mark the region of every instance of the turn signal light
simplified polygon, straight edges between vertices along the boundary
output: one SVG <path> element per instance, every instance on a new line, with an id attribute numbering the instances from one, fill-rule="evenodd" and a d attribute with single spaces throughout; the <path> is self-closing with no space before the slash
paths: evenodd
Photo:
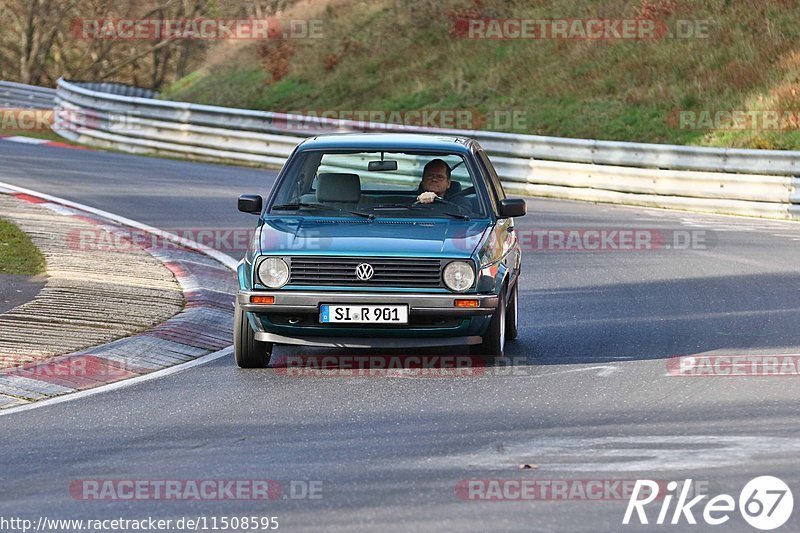
<path id="1" fill-rule="evenodd" d="M 454 302 L 455 307 L 470 308 L 475 308 L 479 307 L 479 301 L 472 299 L 455 299 Z"/>
<path id="2" fill-rule="evenodd" d="M 250 296 L 250 303 L 255 304 L 274 304 L 275 298 L 274 296 Z"/>

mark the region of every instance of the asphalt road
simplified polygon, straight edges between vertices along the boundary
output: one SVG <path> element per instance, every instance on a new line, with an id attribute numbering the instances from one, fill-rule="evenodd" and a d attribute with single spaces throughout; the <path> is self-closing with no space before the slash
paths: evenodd
<path id="1" fill-rule="evenodd" d="M 747 480 L 762 475 L 777 475 L 800 496 L 800 377 L 676 376 L 668 374 L 667 358 L 681 355 L 800 354 L 800 228 L 797 224 L 558 201 L 529 200 L 529 214 L 517 224 L 534 249 L 533 230 L 638 229 L 667 237 L 692 232 L 708 243 L 698 248 L 595 252 L 528 250 L 524 255 L 519 339 L 506 349 L 514 363 L 470 377 L 293 377 L 273 369 L 242 371 L 228 357 L 167 377 L 75 401 L 0 417 L 0 517 L 47 518 L 198 518 L 249 516 L 278 516 L 281 530 L 381 531 L 627 531 L 665 529 L 657 526 L 621 525 L 628 500 L 583 501 L 579 494 L 553 500 L 501 501 L 465 500 L 457 489 L 469 480 L 496 479 L 570 482 L 631 479 L 696 480 L 712 495 L 727 493 L 737 499 Z M 250 228 L 255 219 L 235 211 L 237 194 L 267 192 L 274 172 L 0 142 L 0 180 L 67 198 L 163 228 L 209 227 Z M 143 480 L 278 480 L 285 491 L 275 500 L 174 501 L 170 500 L 88 501 L 69 490 L 86 479 Z M 696 526 L 694 530 L 753 531 L 736 510 L 724 526 Z M 320 498 L 287 498 L 292 480 L 298 496 L 304 479 L 321 488 Z M 783 530 L 800 530 L 797 509 Z M 655 521 L 660 503 L 647 506 L 650 522 Z M 301 353 L 298 349 L 278 348 L 277 354 Z M 694 515 L 702 525 L 702 507 Z M 688 529 L 685 519 L 674 530 Z"/>
<path id="2" fill-rule="evenodd" d="M 41 276 L 15 275 L 0 274 L 0 313 L 3 313 L 33 299 L 46 284 Z"/>

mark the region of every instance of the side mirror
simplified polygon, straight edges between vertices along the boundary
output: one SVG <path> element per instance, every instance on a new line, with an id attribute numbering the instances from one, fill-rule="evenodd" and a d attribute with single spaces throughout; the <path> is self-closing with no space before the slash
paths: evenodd
<path id="1" fill-rule="evenodd" d="M 238 210 L 245 213 L 256 214 L 260 215 L 263 207 L 263 198 L 259 195 L 241 195 L 238 199 Z"/>
<path id="2" fill-rule="evenodd" d="M 518 217 L 526 215 L 527 210 L 527 205 L 525 199 L 515 198 L 509 198 L 501 201 L 498 207 L 499 215 L 502 218 Z"/>

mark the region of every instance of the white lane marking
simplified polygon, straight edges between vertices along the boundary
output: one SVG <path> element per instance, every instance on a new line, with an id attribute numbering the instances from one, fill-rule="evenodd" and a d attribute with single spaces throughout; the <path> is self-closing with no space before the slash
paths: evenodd
<path id="1" fill-rule="evenodd" d="M 680 218 L 680 223 L 685 226 L 711 228 L 720 231 L 746 231 L 763 232 L 786 231 L 793 226 L 799 229 L 796 221 L 788 220 L 777 221 L 768 219 L 760 220 L 754 220 L 750 219 L 738 221 L 732 220 L 722 220 L 694 218 L 684 218 Z"/>
<path id="2" fill-rule="evenodd" d="M 622 370 L 618 367 L 611 365 L 605 365 L 556 371 L 539 374 L 532 374 L 526 369 L 535 367 L 507 365 L 497 365 L 482 367 L 466 367 L 460 370 L 467 371 L 472 371 L 472 376 L 479 378 L 487 376 L 502 378 L 521 378 L 536 379 L 579 372 L 596 371 L 596 377 L 607 377 Z M 459 370 L 445 368 L 417 369 L 398 368 L 394 369 L 379 370 L 381 377 L 397 379 L 417 379 L 426 380 L 431 379 L 430 375 L 419 375 L 428 372 L 434 374 L 439 371 L 442 377 L 451 377 L 458 374 Z M 361 377 L 354 374 L 354 378 Z"/>
<path id="3" fill-rule="evenodd" d="M 98 394 L 120 389 L 144 382 L 164 377 L 181 372 L 190 368 L 208 363 L 225 356 L 229 356 L 232 352 L 232 346 L 184 363 L 173 366 L 133 378 L 94 388 L 28 404 L 3 410 L 0 410 L 0 416 L 21 412 L 71 401 L 84 398 Z"/>
<path id="4" fill-rule="evenodd" d="M 26 194 L 44 199 L 56 204 L 69 207 L 105 218 L 143 231 L 148 232 L 208 255 L 234 271 L 238 263 L 235 259 L 223 253 L 201 244 L 158 229 L 139 222 L 82 204 L 7 183 L 0 181 L 0 191 Z M 232 353 L 232 346 L 224 349 L 178 365 L 126 380 L 86 390 L 28 404 L 0 411 L 0 416 L 52 405 L 122 388 L 138 383 L 161 378 L 195 366 L 201 365 Z"/>
<path id="5" fill-rule="evenodd" d="M 108 219 L 155 235 L 159 237 L 205 254 L 215 259 L 227 267 L 235 271 L 238 263 L 234 258 L 217 250 L 193 241 L 139 222 L 82 204 L 3 182 L 0 182 L 0 188 L 10 191 L 38 197 L 60 205 L 70 207 Z"/>
<path id="6" fill-rule="evenodd" d="M 549 437 L 533 438 L 525 442 L 511 443 L 502 441 L 472 453 L 450 456 L 445 459 L 461 465 L 496 470 L 517 469 L 519 464 L 532 463 L 540 465 L 539 471 L 610 472 L 643 472 L 688 470 L 725 467 L 733 465 L 751 464 L 756 460 L 772 453 L 783 457 L 792 456 L 800 452 L 800 440 L 791 438 L 763 436 L 739 436 L 695 435 L 687 436 L 663 435 L 656 436 L 600 437 Z"/>
<path id="7" fill-rule="evenodd" d="M 68 216 L 73 216 L 79 213 L 74 210 L 56 203 L 47 203 L 38 204 L 38 205 L 60 214 Z"/>
<path id="8" fill-rule="evenodd" d="M 566 370 L 562 370 L 531 376 L 537 378 L 580 372 L 598 370 L 596 375 L 599 377 L 607 377 L 622 370 L 619 367 L 611 365 L 603 365 L 601 366 L 596 366 Z"/>

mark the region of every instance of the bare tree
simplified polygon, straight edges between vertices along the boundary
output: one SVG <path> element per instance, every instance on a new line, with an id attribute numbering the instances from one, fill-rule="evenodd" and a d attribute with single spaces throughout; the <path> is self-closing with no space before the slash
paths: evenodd
<path id="1" fill-rule="evenodd" d="M 18 67 L 16 79 L 23 83 L 37 84 L 41 82 L 47 64 L 51 57 L 51 50 L 61 29 L 58 21 L 63 21 L 73 10 L 78 0 L 57 1 L 39 0 L 14 0 L 5 4 L 0 11 L 3 20 L 7 21 L 3 30 L 14 38 L 6 40 L 2 46 L 12 60 L 16 59 Z M 10 65 L 4 65 L 4 70 L 11 71 Z"/>
<path id="2" fill-rule="evenodd" d="M 219 3 L 201 0 L 0 0 L 0 24 L 4 31 L 0 35 L 0 78 L 35 84 L 53 85 L 59 77 L 99 81 L 111 80 L 147 86 L 156 89 L 185 75 L 202 62 L 208 47 L 214 44 L 207 41 L 156 36 L 147 40 L 117 39 L 85 34 L 81 31 L 84 21 L 119 19 L 147 19 L 161 21 L 172 19 L 194 19 L 211 16 L 261 18 L 272 16 L 297 0 L 231 0 Z"/>

